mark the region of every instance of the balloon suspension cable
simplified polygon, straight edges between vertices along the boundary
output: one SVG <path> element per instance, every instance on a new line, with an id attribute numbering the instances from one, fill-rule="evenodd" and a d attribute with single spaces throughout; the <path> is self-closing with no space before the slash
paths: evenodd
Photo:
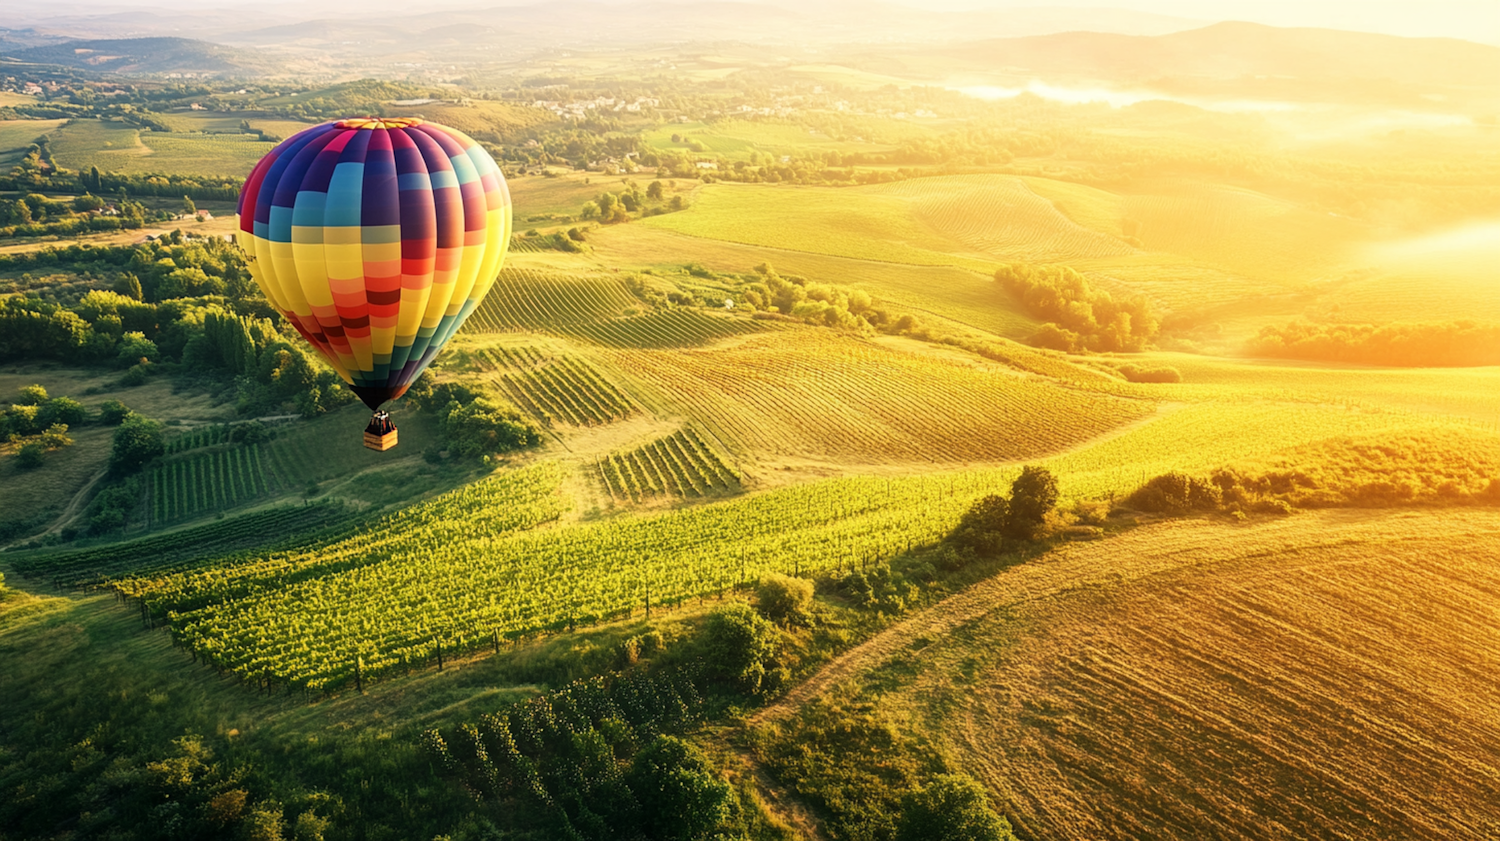
<path id="1" fill-rule="evenodd" d="M 372 416 L 364 432 L 364 445 L 368 448 L 383 452 L 397 445 L 397 428 L 390 418 L 389 413 L 383 410 L 376 410 Z"/>

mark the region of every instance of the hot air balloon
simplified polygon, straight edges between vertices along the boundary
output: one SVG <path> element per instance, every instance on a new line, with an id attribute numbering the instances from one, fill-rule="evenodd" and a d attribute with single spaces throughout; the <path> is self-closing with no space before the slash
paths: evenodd
<path id="1" fill-rule="evenodd" d="M 479 144 L 456 130 L 421 120 L 369 117 L 328 122 L 303 130 L 277 146 L 254 167 L 240 195 L 238 243 L 247 255 L 249 270 L 270 302 L 375 414 L 365 431 L 365 445 L 382 451 L 396 444 L 396 430 L 380 406 L 402 395 L 459 329 L 493 284 L 504 258 L 512 228 L 510 196 L 498 165 Z"/>

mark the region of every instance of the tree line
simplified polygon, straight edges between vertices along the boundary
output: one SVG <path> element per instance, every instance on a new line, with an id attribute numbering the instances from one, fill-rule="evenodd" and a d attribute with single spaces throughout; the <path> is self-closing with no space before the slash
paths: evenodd
<path id="1" fill-rule="evenodd" d="M 1333 361 L 1397 367 L 1467 367 L 1500 365 L 1500 323 L 1469 320 L 1442 322 L 1400 322 L 1384 324 L 1319 324 L 1295 322 L 1282 326 L 1267 325 L 1248 343 L 1248 352 L 1254 355 L 1324 361 Z"/>

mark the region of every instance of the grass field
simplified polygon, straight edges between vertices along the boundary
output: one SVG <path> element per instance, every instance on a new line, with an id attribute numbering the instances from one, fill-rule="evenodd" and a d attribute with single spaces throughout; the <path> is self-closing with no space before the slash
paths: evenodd
<path id="1" fill-rule="evenodd" d="M 1353 257 L 1357 245 L 1371 234 L 1363 225 L 1326 212 L 1321 214 L 1244 189 L 1195 185 L 1159 195 L 1143 194 L 1126 197 L 1122 207 L 1125 232 L 1138 237 L 1147 249 L 1176 254 L 1265 283 L 1285 286 L 1326 277 Z"/>
<path id="2" fill-rule="evenodd" d="M 846 154 L 888 152 L 895 147 L 851 139 L 837 139 L 794 124 L 737 120 L 727 120 L 710 125 L 697 122 L 673 124 L 649 131 L 643 136 L 648 146 L 665 151 L 693 152 L 687 141 L 698 141 L 707 151 L 698 154 L 724 157 L 733 160 L 748 160 L 751 151 L 774 156 L 828 152 Z M 676 144 L 670 139 L 675 133 L 684 139 Z"/>
<path id="3" fill-rule="evenodd" d="M 66 122 L 65 120 L 0 120 L 0 162 L 11 163 L 18 161 L 27 147 L 42 136 L 50 133 Z"/>
<path id="4" fill-rule="evenodd" d="M 702 238 L 853 258 L 920 265 L 959 265 L 984 269 L 986 258 L 948 233 L 937 229 L 913 215 L 912 200 L 879 187 L 842 188 L 715 184 L 701 189 L 688 211 L 649 218 L 638 223 Z"/>
<path id="5" fill-rule="evenodd" d="M 1011 297 L 998 292 L 989 273 L 946 266 L 919 266 L 835 256 L 779 248 L 701 239 L 666 230 L 631 224 L 598 230 L 589 235 L 597 257 L 616 265 L 644 266 L 670 270 L 680 269 L 689 253 L 695 261 L 715 271 L 742 273 L 763 262 L 770 262 L 779 272 L 803 276 L 815 282 L 846 285 L 865 290 L 878 299 L 890 302 L 919 316 L 925 313 L 1008 338 L 1023 338 L 1035 332 L 1039 323 L 1018 309 Z"/>
<path id="6" fill-rule="evenodd" d="M 1491 511 L 1421 513 L 1330 512 L 1246 525 L 1181 522 L 1154 524 L 1103 542 L 1069 547 L 983 584 L 986 598 L 953 633 L 920 636 L 921 659 L 897 663 L 865 683 L 865 696 L 943 747 L 958 765 L 981 778 L 1027 836 L 1065 839 L 1147 837 L 1166 839 L 1302 837 L 1368 839 L 1407 837 L 1487 838 L 1500 822 L 1500 754 L 1495 723 L 1500 710 L 1484 676 L 1500 665 L 1500 634 L 1482 617 L 1500 578 L 1489 556 L 1500 531 L 1500 516 Z"/>
<path id="7" fill-rule="evenodd" d="M 126 173 L 168 172 L 189 175 L 245 177 L 259 158 L 271 149 L 274 144 L 263 142 L 250 135 L 229 134 L 169 133 L 143 131 L 127 124 L 92 120 L 75 120 L 49 133 L 54 156 L 60 166 L 76 170 L 85 170 L 96 165 L 103 171 Z"/>
<path id="8" fill-rule="evenodd" d="M 914 215 L 980 253 L 1015 262 L 1048 263 L 1132 254 L 1134 249 L 1120 239 L 1076 222 L 1057 205 L 1064 204 L 1080 217 L 1109 231 L 1111 211 L 1107 193 L 1079 188 L 1065 192 L 1067 185 L 1042 179 L 1024 179 L 999 176 L 956 176 L 915 179 L 885 186 L 871 192 L 908 198 Z M 1056 184 L 1048 192 L 1063 198 L 1062 203 L 1034 190 L 1032 184 Z"/>

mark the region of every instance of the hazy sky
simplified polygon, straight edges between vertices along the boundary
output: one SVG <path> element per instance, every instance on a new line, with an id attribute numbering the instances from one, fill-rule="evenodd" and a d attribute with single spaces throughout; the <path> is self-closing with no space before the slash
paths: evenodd
<path id="1" fill-rule="evenodd" d="M 1447 36 L 1500 45 L 1500 0 L 1102 0 L 884 0 L 901 5 L 948 10 L 975 8 L 1048 8 L 1080 10 L 1079 21 L 1088 21 L 1087 7 L 1121 8 L 1204 21 L 1245 20 L 1280 26 L 1312 26 L 1412 36 Z M 100 14 L 126 7 L 164 11 L 175 8 L 202 10 L 229 7 L 251 7 L 303 17 L 347 14 L 347 0 L 91 0 L 59 0 L 38 5 L 32 0 L 0 0 L 0 17 L 9 11 L 29 20 L 50 14 Z M 540 4 L 546 0 L 429 0 L 416 5 L 407 0 L 364 0 L 359 8 L 372 12 L 450 7 L 485 7 Z M 747 2 L 767 2 L 792 8 L 807 8 L 830 0 L 743 0 Z M 831 0 L 845 8 L 859 4 L 857 0 Z M 648 2 L 699 2 L 703 0 L 644 0 Z M 615 4 L 642 0 L 599 0 Z"/>
<path id="2" fill-rule="evenodd" d="M 1080 2 L 1076 0 L 894 0 L 904 5 L 946 9 L 1097 6 L 1127 9 L 1209 21 L 1244 20 L 1280 26 L 1311 26 L 1412 36 L 1448 36 L 1500 45 L 1500 0 L 1114 0 L 1110 2 Z"/>

